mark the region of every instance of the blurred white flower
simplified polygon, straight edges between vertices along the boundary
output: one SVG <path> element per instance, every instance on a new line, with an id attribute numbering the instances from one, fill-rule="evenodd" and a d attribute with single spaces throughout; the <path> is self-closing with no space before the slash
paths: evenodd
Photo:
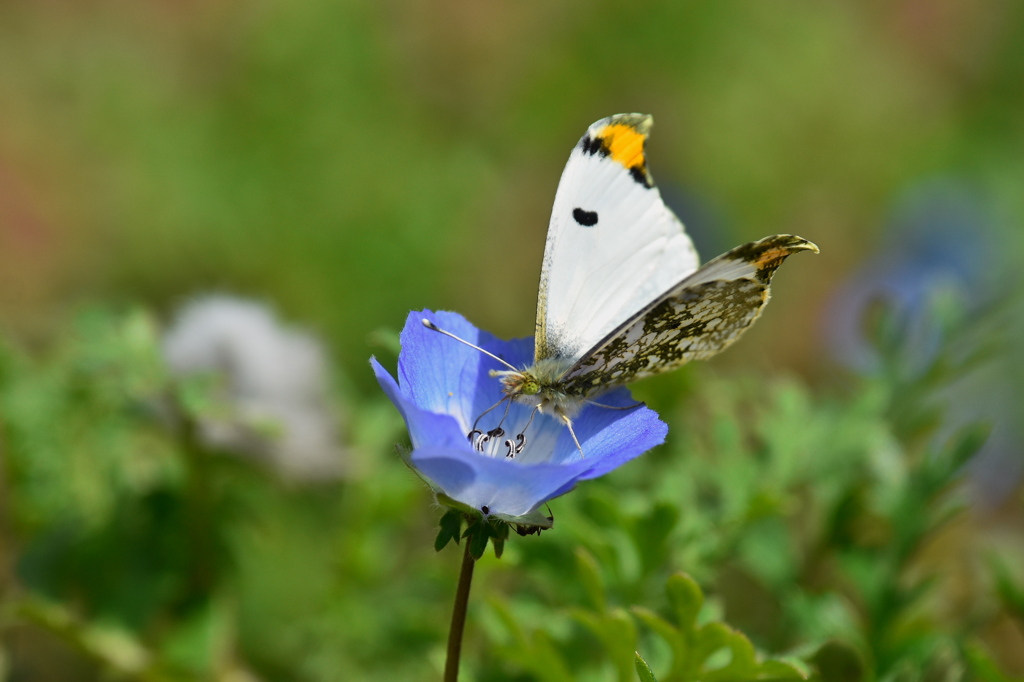
<path id="1" fill-rule="evenodd" d="M 285 476 L 296 479 L 317 479 L 337 477 L 343 472 L 344 455 L 340 442 L 340 427 L 330 403 L 328 386 L 330 371 L 322 346 L 310 333 L 283 325 L 266 305 L 227 295 L 210 295 L 193 300 L 181 308 L 163 338 L 163 352 L 172 375 L 179 377 L 216 374 L 224 395 L 218 396 L 228 409 L 226 416 L 203 415 L 199 422 L 200 436 L 209 446 L 267 461 Z"/>

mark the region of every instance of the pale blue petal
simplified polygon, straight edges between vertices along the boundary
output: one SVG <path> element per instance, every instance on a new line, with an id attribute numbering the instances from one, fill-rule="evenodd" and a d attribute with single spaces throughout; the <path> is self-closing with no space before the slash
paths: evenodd
<path id="1" fill-rule="evenodd" d="M 572 488 L 575 482 L 591 465 L 585 460 L 566 465 L 523 465 L 507 459 L 487 457 L 471 451 L 460 451 L 448 448 L 426 447 L 415 450 L 411 459 L 413 465 L 450 497 L 476 509 L 487 509 L 486 513 L 510 516 L 522 516 L 528 514 L 546 501 Z"/>
<path id="2" fill-rule="evenodd" d="M 574 428 L 581 439 L 587 461 L 592 460 L 595 465 L 580 478 L 589 479 L 603 475 L 652 448 L 663 443 L 669 428 L 654 411 L 642 405 L 629 410 L 614 410 L 596 405 L 590 405 L 575 419 Z M 597 397 L 596 402 L 615 407 L 637 405 L 629 391 L 623 388 Z"/>
<path id="3" fill-rule="evenodd" d="M 414 449 L 415 448 L 428 445 L 457 447 L 463 445 L 469 447 L 465 434 L 458 421 L 450 415 L 423 410 L 406 398 L 393 378 L 380 364 L 375 358 L 371 358 L 371 365 L 381 387 L 398 409 L 406 423 Z"/>
<path id="4" fill-rule="evenodd" d="M 502 397 L 499 380 L 488 375 L 489 371 L 507 369 L 501 363 L 466 345 L 423 326 L 422 319 L 428 318 L 439 327 L 495 354 L 517 367 L 527 364 L 532 356 L 532 339 L 522 339 L 506 342 L 476 328 L 457 313 L 424 311 L 410 313 L 401 336 L 402 352 L 399 359 L 399 381 L 403 394 L 422 409 L 449 414 L 457 418 L 466 433 L 470 430 L 473 420 Z"/>

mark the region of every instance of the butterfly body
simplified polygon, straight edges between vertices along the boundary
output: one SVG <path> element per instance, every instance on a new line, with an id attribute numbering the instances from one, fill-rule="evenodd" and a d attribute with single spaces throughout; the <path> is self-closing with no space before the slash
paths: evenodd
<path id="1" fill-rule="evenodd" d="M 575 387 L 565 384 L 563 377 L 572 363 L 570 359 L 546 358 L 521 371 L 493 371 L 492 376 L 500 377 L 503 393 L 518 402 L 536 408 L 542 413 L 571 419 L 578 413 L 585 403 L 586 395 Z"/>

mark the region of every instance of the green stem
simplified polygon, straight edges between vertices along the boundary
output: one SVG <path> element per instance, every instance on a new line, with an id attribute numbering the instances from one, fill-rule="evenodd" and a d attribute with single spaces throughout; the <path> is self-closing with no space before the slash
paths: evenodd
<path id="1" fill-rule="evenodd" d="M 465 537 L 463 558 L 453 611 L 447 647 L 447 657 L 443 682 L 457 682 L 463 635 L 475 562 L 470 553 L 470 539 Z"/>

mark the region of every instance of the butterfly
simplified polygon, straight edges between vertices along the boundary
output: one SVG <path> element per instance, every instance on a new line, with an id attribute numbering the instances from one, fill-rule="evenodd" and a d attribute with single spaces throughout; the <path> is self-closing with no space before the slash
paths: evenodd
<path id="1" fill-rule="evenodd" d="M 735 342 L 760 315 L 770 296 L 770 282 L 776 270 L 789 255 L 806 249 L 818 253 L 818 246 L 798 236 L 779 234 L 739 246 L 700 266 L 697 253 L 679 218 L 665 204 L 647 166 L 645 147 L 654 119 L 646 114 L 619 114 L 594 122 L 572 150 L 558 187 L 548 231 L 539 288 L 533 365 L 523 368 L 509 367 L 490 373 L 500 379 L 504 400 L 523 403 L 564 422 L 582 453 L 571 419 L 604 391 L 717 354 Z M 478 450 L 488 435 L 473 431 Z M 424 325 L 446 334 L 432 323 L 424 319 Z"/>

